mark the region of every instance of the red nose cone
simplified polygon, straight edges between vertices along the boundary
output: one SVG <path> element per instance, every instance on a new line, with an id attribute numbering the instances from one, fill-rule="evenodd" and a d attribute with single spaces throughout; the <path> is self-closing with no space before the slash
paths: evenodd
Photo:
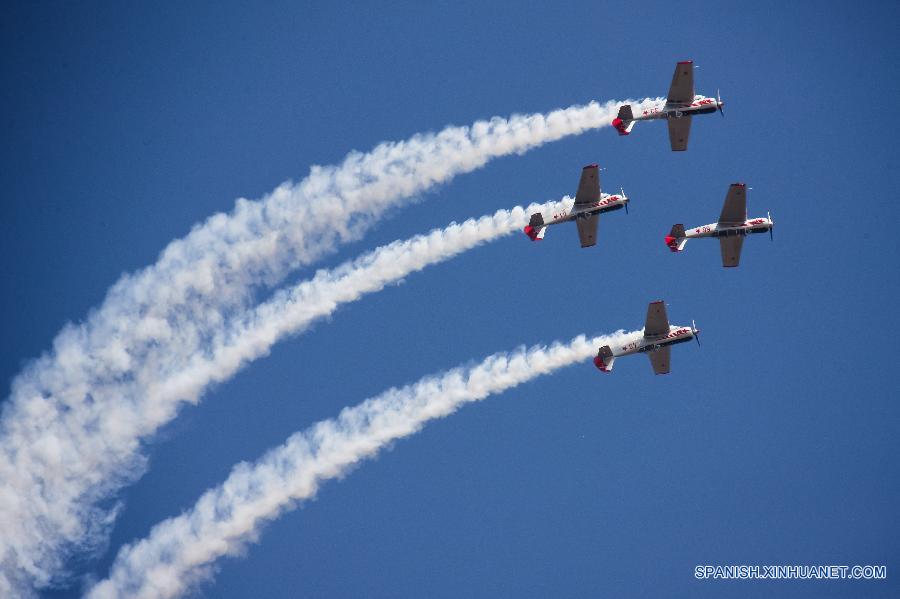
<path id="1" fill-rule="evenodd" d="M 675 240 L 676 239 L 672 236 L 667 235 L 665 238 L 665 243 L 669 246 L 671 246 Z"/>
<path id="2" fill-rule="evenodd" d="M 594 363 L 597 368 L 602 371 L 606 372 L 606 366 L 601 357 L 600 356 L 596 356 L 593 360 Z"/>

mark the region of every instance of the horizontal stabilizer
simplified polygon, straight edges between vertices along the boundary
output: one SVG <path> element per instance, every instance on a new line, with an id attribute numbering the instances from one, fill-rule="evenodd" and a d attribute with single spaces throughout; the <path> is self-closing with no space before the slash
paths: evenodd
<path id="1" fill-rule="evenodd" d="M 631 106 L 626 104 L 620 107 L 617 117 L 612 122 L 612 126 L 617 129 L 619 135 L 628 135 L 631 131 L 634 125 L 635 121 L 634 122 Z"/>
<path id="2" fill-rule="evenodd" d="M 594 359 L 595 366 L 600 370 L 604 372 L 610 372 L 612 368 L 615 359 L 612 353 L 610 346 L 607 345 L 600 348 L 597 355 Z"/>
<path id="3" fill-rule="evenodd" d="M 523 230 L 526 235 L 533 241 L 542 240 L 545 234 L 546 227 L 541 213 L 534 213 L 531 217 L 528 225 Z"/>
<path id="4" fill-rule="evenodd" d="M 666 245 L 669 247 L 672 252 L 678 252 L 682 250 L 687 241 L 683 224 L 675 224 L 672 228 L 669 234 L 665 238 Z"/>

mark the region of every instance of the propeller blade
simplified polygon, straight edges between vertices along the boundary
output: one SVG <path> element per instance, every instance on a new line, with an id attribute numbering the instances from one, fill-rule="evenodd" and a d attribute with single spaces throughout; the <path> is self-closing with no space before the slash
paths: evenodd
<path id="1" fill-rule="evenodd" d="M 717 87 L 717 107 L 723 118 L 724 118 L 724 110 L 723 105 L 720 94 L 720 91 Z"/>
<path id="2" fill-rule="evenodd" d="M 769 221 L 770 221 L 770 230 L 769 228 L 771 242 L 772 241 L 774 241 L 774 237 L 773 233 L 774 227 L 774 223 L 771 218 L 771 216 L 769 212 L 767 212 L 767 216 Z"/>
<path id="3" fill-rule="evenodd" d="M 624 189 L 620 187 L 620 190 L 621 194 L 626 200 L 624 204 L 625 210 L 627 215 L 629 212 L 629 208 L 628 206 L 629 202 L 628 200 L 626 195 L 625 197 Z"/>
<path id="4" fill-rule="evenodd" d="M 700 346 L 699 335 L 699 331 L 696 327 L 695 321 L 693 319 L 692 322 L 692 332 L 695 339 L 697 342 L 699 348 Z"/>

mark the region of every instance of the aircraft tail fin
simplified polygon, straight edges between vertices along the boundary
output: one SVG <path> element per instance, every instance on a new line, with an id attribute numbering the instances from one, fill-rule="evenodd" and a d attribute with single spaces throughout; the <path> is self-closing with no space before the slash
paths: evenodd
<path id="1" fill-rule="evenodd" d="M 543 217 L 541 213 L 533 213 L 528 225 L 523 230 L 526 235 L 533 241 L 538 241 L 543 239 L 546 231 L 546 226 L 544 223 Z"/>
<path id="2" fill-rule="evenodd" d="M 677 252 L 682 251 L 687 241 L 683 224 L 675 224 L 672 228 L 669 234 L 665 238 L 666 245 L 669 247 L 672 252 Z"/>
<path id="3" fill-rule="evenodd" d="M 631 106 L 626 104 L 620 107 L 617 117 L 612 122 L 612 126 L 617 129 L 619 135 L 628 135 L 631 131 L 635 123 L 632 111 Z"/>
<path id="4" fill-rule="evenodd" d="M 604 372 L 611 372 L 615 358 L 609 345 L 601 347 L 598 351 L 598 355 L 594 359 L 595 366 L 600 370 Z"/>

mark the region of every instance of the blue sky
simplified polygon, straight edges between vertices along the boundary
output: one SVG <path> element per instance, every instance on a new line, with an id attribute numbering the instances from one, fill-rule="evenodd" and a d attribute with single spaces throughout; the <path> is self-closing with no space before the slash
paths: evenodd
<path id="1" fill-rule="evenodd" d="M 697 92 L 712 95 L 721 87 L 728 115 L 696 118 L 688 153 L 671 153 L 662 123 L 638 124 L 628 139 L 607 128 L 494 162 L 390 214 L 373 232 L 320 263 L 331 266 L 376 246 L 474 215 L 574 193 L 581 165 L 599 161 L 606 190 L 626 188 L 632 211 L 603 216 L 598 246 L 581 251 L 573 227 L 554 227 L 540 245 L 519 235 L 479 248 L 346 308 L 218 387 L 166 428 L 149 446 L 150 470 L 121 496 L 125 506 L 105 554 L 71 564 L 78 576 L 103 577 L 120 545 L 146 535 L 153 524 L 186 509 L 238 461 L 254 459 L 292 433 L 390 387 L 521 344 L 641 327 L 648 300 L 666 299 L 673 324 L 698 320 L 704 345 L 675 347 L 672 374 L 656 378 L 642 356 L 619 360 L 612 375 L 600 375 L 588 362 L 464 409 L 322 489 L 318 499 L 272 523 L 242 559 L 227 559 L 203 593 L 216 597 L 577 596 L 897 596 L 900 481 L 894 302 L 898 284 L 896 121 L 891 115 L 898 91 L 895 3 L 758 3 L 740 10 L 722 3 L 529 5 L 458 3 L 320 7 L 223 5 L 212 8 L 16 6 L 1 24 L 5 83 L 0 255 L 3 279 L 0 369 L 5 388 L 24 364 L 47 349 L 63 323 L 83 320 L 119 275 L 149 265 L 168 242 L 240 197 L 258 198 L 286 179 L 300 180 L 313 164 L 338 163 L 348 151 L 494 115 L 542 111 L 587 101 L 665 95 L 675 60 L 695 59 Z M 777 225 L 774 245 L 764 235 L 747 240 L 739 269 L 721 269 L 716 242 L 691 241 L 683 254 L 672 255 L 661 241 L 671 225 L 714 222 L 730 182 L 747 181 L 751 216 L 771 211 Z M 694 580 L 695 564 L 886 564 L 887 582 L 719 582 Z M 78 596 L 80 581 L 45 596 Z"/>

